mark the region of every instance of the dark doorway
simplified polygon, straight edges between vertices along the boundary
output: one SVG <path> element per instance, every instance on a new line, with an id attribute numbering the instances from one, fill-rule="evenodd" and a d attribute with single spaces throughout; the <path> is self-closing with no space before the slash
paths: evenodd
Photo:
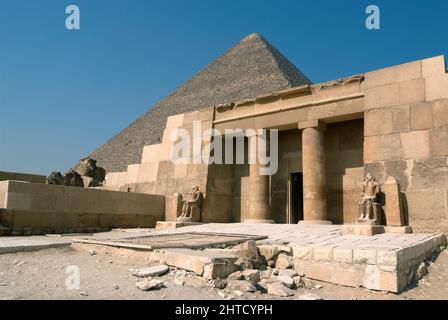
<path id="1" fill-rule="evenodd" d="M 290 224 L 297 224 L 298 222 L 303 220 L 303 173 L 291 173 L 291 177 L 290 182 L 291 180 L 290 197 Z"/>

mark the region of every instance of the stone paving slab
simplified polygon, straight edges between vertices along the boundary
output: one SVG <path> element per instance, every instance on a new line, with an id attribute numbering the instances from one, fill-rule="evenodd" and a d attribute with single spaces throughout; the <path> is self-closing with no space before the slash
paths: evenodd
<path id="1" fill-rule="evenodd" d="M 40 236 L 28 237 L 0 237 L 0 254 L 28 251 L 35 251 L 44 249 L 61 247 L 70 245 L 72 242 L 70 238 L 65 239 L 63 238 L 59 238 Z"/>

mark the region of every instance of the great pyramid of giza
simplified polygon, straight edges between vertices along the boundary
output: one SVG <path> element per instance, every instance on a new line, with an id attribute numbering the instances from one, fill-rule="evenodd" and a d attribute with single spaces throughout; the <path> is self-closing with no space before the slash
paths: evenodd
<path id="1" fill-rule="evenodd" d="M 129 164 L 140 163 L 143 146 L 160 142 L 168 116 L 189 112 L 223 103 L 232 102 L 255 97 L 264 94 L 310 83 L 312 82 L 260 34 L 256 33 L 246 37 L 220 57 L 206 67 L 164 99 L 90 155 L 89 157 L 98 160 L 98 164 L 103 167 L 109 172 L 125 171 Z"/>

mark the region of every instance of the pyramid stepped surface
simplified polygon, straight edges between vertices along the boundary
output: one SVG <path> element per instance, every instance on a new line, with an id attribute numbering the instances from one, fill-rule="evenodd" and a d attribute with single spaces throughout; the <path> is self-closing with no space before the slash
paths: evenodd
<path id="1" fill-rule="evenodd" d="M 90 155 L 94 159 L 109 172 L 126 171 L 128 164 L 140 163 L 142 152 L 145 145 L 159 143 L 168 117 L 174 115 L 189 112 L 223 103 L 252 98 L 264 94 L 312 83 L 309 79 L 290 62 L 262 36 L 256 33 L 246 37 L 220 57 L 178 88 L 169 96 L 157 104 L 137 120 Z"/>

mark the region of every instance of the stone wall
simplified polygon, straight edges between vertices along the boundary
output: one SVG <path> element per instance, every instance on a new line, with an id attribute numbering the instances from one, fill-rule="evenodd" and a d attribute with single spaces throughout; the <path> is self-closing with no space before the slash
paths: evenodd
<path id="1" fill-rule="evenodd" d="M 412 224 L 421 220 L 448 219 L 448 76 L 446 72 L 444 56 L 440 56 L 367 73 L 365 77 L 365 132 L 364 151 L 365 171 L 374 174 L 380 184 L 390 175 L 394 176 L 400 184 L 403 195 L 403 202 L 405 214 Z"/>
<path id="2" fill-rule="evenodd" d="M 73 232 L 81 228 L 141 227 L 154 227 L 157 220 L 163 219 L 164 213 L 164 196 L 155 195 L 90 189 L 52 185 L 30 183 L 14 181 L 1 181 L 0 186 L 0 224 L 12 229 L 41 229 L 49 232 L 56 230 L 63 233 L 65 229 Z"/>

